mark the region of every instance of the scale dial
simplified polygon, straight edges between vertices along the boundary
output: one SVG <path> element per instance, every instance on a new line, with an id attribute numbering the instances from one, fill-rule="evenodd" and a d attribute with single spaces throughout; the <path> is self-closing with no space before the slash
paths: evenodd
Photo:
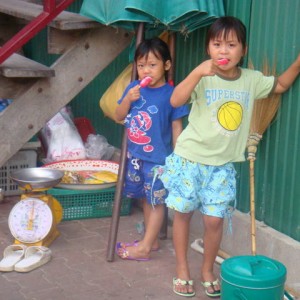
<path id="1" fill-rule="evenodd" d="M 52 228 L 53 222 L 53 215 L 52 211 L 47 203 L 39 199 L 33 198 L 26 198 L 26 199 L 19 201 L 12 209 L 9 215 L 8 223 L 11 232 L 15 239 L 23 243 L 34 243 L 38 242 L 42 240 L 48 235 Z"/>

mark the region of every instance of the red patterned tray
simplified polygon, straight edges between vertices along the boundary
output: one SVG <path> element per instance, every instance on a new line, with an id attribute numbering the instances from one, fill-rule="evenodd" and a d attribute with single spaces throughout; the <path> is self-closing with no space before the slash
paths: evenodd
<path id="1" fill-rule="evenodd" d="M 115 162 L 103 160 L 76 160 L 72 161 L 62 161 L 50 163 L 43 166 L 44 168 L 48 168 L 61 170 L 68 171 L 78 171 L 82 170 L 97 171 L 109 171 L 118 174 L 119 164 Z M 104 189 L 115 186 L 117 182 L 109 182 L 111 183 L 95 184 L 75 184 L 59 183 L 56 187 L 65 189 L 80 190 L 95 190 Z"/>

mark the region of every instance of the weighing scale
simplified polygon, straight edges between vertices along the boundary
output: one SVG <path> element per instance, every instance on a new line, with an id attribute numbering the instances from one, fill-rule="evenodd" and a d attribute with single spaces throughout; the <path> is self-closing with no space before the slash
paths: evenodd
<path id="1" fill-rule="evenodd" d="M 63 210 L 58 200 L 45 192 L 50 188 L 53 187 L 59 183 L 64 175 L 64 171 L 44 168 L 28 168 L 16 171 L 11 173 L 11 179 L 17 183 L 20 189 L 24 190 L 20 200 L 12 209 L 9 215 L 8 222 L 10 231 L 15 239 L 15 244 L 23 244 L 29 246 L 49 246 L 55 238 L 59 236 L 59 232 L 57 229 L 57 224 L 62 220 Z"/>

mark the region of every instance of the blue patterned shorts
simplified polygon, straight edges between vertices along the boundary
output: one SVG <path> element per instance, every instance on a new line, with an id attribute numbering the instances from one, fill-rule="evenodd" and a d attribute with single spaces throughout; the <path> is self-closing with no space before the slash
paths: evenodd
<path id="1" fill-rule="evenodd" d="M 132 156 L 130 153 L 127 153 L 127 162 L 124 187 L 123 193 L 126 197 L 131 198 L 142 199 L 146 198 L 148 203 L 154 205 L 160 204 L 164 204 L 167 192 L 162 183 L 160 179 L 156 176 L 154 176 L 153 168 L 156 164 L 142 160 Z"/>
<path id="2" fill-rule="evenodd" d="M 165 201 L 168 207 L 177 211 L 184 213 L 192 212 L 198 209 L 205 215 L 213 216 L 223 218 L 227 216 L 230 217 L 232 210 L 228 204 L 235 204 L 236 194 L 236 180 L 235 178 L 236 172 L 232 163 L 228 163 L 220 166 L 210 166 L 190 161 L 173 153 L 166 158 L 166 164 L 158 170 L 160 178 L 169 194 Z"/>

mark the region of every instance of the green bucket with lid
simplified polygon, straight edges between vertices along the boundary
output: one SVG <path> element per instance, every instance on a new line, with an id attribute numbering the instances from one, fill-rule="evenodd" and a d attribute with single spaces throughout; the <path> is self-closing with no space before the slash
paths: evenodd
<path id="1" fill-rule="evenodd" d="M 286 278 L 286 268 L 282 263 L 264 256 L 258 255 L 254 256 L 236 256 L 225 260 L 221 266 L 221 300 L 280 300 L 284 299 L 284 285 Z"/>

